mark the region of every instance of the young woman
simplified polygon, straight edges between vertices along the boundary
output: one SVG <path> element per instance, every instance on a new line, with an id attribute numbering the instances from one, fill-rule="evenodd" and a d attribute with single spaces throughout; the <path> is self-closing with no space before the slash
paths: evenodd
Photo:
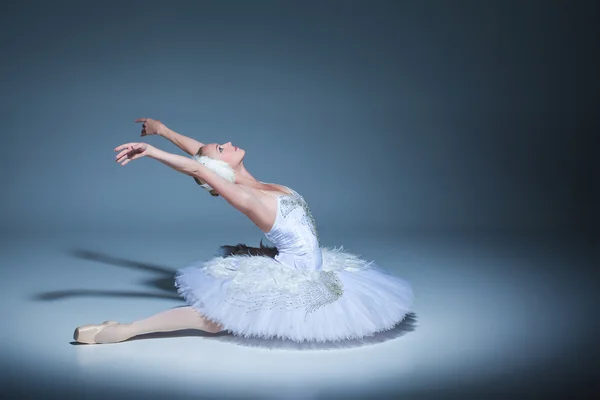
<path id="1" fill-rule="evenodd" d="M 141 135 L 159 135 L 167 138 L 192 157 L 185 157 L 165 152 L 145 143 L 129 143 L 116 147 L 116 161 L 123 166 L 136 159 L 149 157 L 194 178 L 198 184 L 214 196 L 220 196 L 254 223 L 275 246 L 254 248 L 243 245 L 222 247 L 224 254 L 177 271 L 174 286 L 189 305 L 168 310 L 148 318 L 129 323 L 110 321 L 97 325 L 86 325 L 75 329 L 75 341 L 88 344 L 121 342 L 140 334 L 196 329 L 212 333 L 223 331 L 246 337 L 274 338 L 321 342 L 360 338 L 394 328 L 410 312 L 412 289 L 408 283 L 381 270 L 374 264 L 346 251 L 321 246 L 314 219 L 306 202 L 300 194 L 288 187 L 260 181 L 253 177 L 244 166 L 245 151 L 231 144 L 204 144 L 175 132 L 157 120 L 137 119 L 142 125 Z"/>

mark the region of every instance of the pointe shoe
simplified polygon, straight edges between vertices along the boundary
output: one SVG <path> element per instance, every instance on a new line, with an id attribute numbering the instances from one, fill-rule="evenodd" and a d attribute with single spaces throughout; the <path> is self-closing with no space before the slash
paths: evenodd
<path id="1" fill-rule="evenodd" d="M 74 340 L 80 343 L 91 344 L 97 344 L 94 339 L 97 334 L 106 327 L 117 324 L 117 321 L 105 321 L 99 325 L 90 324 L 92 325 L 86 325 L 76 328 L 73 336 Z"/>

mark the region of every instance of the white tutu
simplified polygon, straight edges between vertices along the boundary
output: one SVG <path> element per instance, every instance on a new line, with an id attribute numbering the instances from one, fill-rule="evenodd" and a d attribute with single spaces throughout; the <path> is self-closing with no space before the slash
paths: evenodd
<path id="1" fill-rule="evenodd" d="M 221 325 L 223 329 L 237 335 L 247 337 L 290 339 L 297 342 L 310 341 L 322 342 L 361 338 L 394 328 L 410 311 L 413 295 L 410 285 L 402 279 L 389 275 L 375 265 L 342 249 L 321 247 L 322 261 L 320 270 L 297 269 L 283 264 L 272 257 L 261 255 L 241 255 L 219 256 L 206 261 L 198 262 L 177 272 L 175 286 L 186 302 L 207 318 Z"/>

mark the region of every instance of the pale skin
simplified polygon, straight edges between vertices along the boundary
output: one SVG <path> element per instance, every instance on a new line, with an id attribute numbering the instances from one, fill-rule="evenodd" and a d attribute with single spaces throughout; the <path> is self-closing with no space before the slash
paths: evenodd
<path id="1" fill-rule="evenodd" d="M 275 221 L 277 206 L 275 197 L 289 193 L 285 187 L 258 181 L 247 170 L 244 165 L 245 150 L 234 146 L 229 142 L 222 144 L 213 143 L 205 144 L 194 139 L 177 133 L 157 120 L 146 118 L 139 118 L 134 121 L 142 124 L 141 137 L 156 135 L 166 138 L 187 154 L 194 155 L 202 148 L 202 155 L 225 161 L 236 171 L 236 183 L 230 182 L 208 169 L 192 158 L 169 153 L 143 142 L 133 142 L 120 145 L 114 149 L 117 154 L 114 160 L 122 166 L 128 165 L 131 161 L 146 157 L 156 160 L 183 174 L 196 178 L 212 187 L 217 193 L 237 210 L 245 215 L 263 232 L 269 232 Z M 191 307 L 176 308 L 164 311 L 148 318 L 128 323 L 119 323 L 112 321 L 107 321 L 102 324 L 80 326 L 75 330 L 74 339 L 79 342 L 91 344 L 120 342 L 142 334 L 190 329 L 201 330 L 210 333 L 219 333 L 223 327 L 206 318 Z"/>

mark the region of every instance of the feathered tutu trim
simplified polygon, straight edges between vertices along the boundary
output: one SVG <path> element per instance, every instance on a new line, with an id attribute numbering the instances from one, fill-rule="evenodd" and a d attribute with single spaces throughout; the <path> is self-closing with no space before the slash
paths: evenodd
<path id="1" fill-rule="evenodd" d="M 321 271 L 305 271 L 287 267 L 274 259 L 278 249 L 263 245 L 258 248 L 242 245 L 221 247 L 221 255 L 206 261 L 201 261 L 178 271 L 175 278 L 175 286 L 186 302 L 206 317 L 219 324 L 226 330 L 236 335 L 247 337 L 290 339 L 297 342 L 310 341 L 320 342 L 359 339 L 394 328 L 410 312 L 413 296 L 411 287 L 406 281 L 388 274 L 374 264 L 340 248 L 321 247 L 323 262 Z"/>

